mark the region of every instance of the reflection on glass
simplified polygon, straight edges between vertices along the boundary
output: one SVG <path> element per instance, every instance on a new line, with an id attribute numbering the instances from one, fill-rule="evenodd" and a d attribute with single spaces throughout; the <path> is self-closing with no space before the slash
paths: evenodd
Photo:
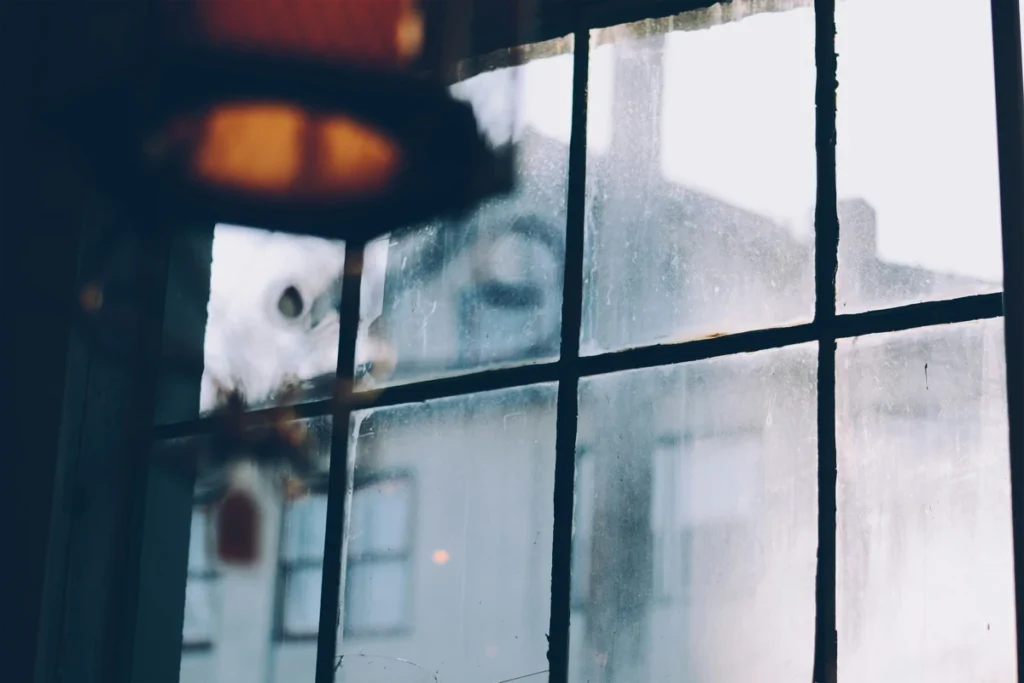
<path id="1" fill-rule="evenodd" d="M 402 659 L 435 674 L 442 683 L 474 683 L 505 680 L 547 669 L 553 505 L 555 386 L 544 385 L 358 413 L 354 493 L 348 530 L 344 617 L 339 653 L 343 655 L 370 654 Z"/>
<path id="2" fill-rule="evenodd" d="M 162 423 L 191 419 L 220 405 L 231 391 L 239 392 L 249 407 L 262 407 L 274 402 L 294 403 L 331 396 L 338 351 L 339 325 L 338 317 L 345 244 L 323 239 L 221 224 L 214 228 L 211 254 L 208 235 L 178 239 L 172 254 L 164 338 L 164 356 L 156 421 Z M 202 381 L 197 398 L 196 383 Z"/>
<path id="3" fill-rule="evenodd" d="M 611 91 L 611 140 L 606 153 L 599 151 L 588 163 L 585 290 L 581 344 L 586 354 L 654 343 L 664 343 L 809 320 L 813 305 L 813 238 L 802 223 L 814 202 L 815 185 L 813 108 L 815 81 L 813 11 L 806 7 L 722 23 L 732 12 L 699 12 L 591 32 L 595 45 L 589 79 L 593 92 Z"/>
<path id="4" fill-rule="evenodd" d="M 850 340 L 839 343 L 837 362 L 838 528 L 837 589 L 840 681 L 914 682 L 1016 681 L 1013 569 L 1004 352 L 1002 321 L 982 321 Z"/>
<path id="5" fill-rule="evenodd" d="M 633 683 L 637 681 L 810 681 L 813 655 L 816 527 L 816 346 L 806 345 L 759 353 L 596 377 L 581 383 L 574 553 L 588 552 L 586 561 L 574 561 L 570 680 L 576 682 Z"/>
<path id="6" fill-rule="evenodd" d="M 215 563 L 211 557 L 206 543 L 210 509 L 208 505 L 197 505 L 193 512 L 190 537 L 184 620 L 182 639 L 184 648 L 203 647 L 211 645 L 215 611 L 217 572 Z"/>
<path id="7" fill-rule="evenodd" d="M 513 139 L 517 149 L 517 186 L 513 194 L 486 202 L 468 215 L 399 231 L 370 245 L 364 270 L 362 320 L 358 349 L 357 373 L 365 388 L 460 373 L 484 368 L 556 359 L 558 351 L 565 226 L 565 210 L 572 81 L 572 54 L 564 39 L 527 47 L 527 56 L 536 56 L 522 65 L 483 73 L 454 86 L 457 95 L 474 101 L 484 134 Z M 508 106 L 512 95 L 517 95 L 514 108 Z"/>
<path id="8" fill-rule="evenodd" d="M 289 384 L 306 382 L 335 374 L 339 328 L 337 309 L 340 302 L 341 278 L 344 261 L 344 244 L 317 238 L 277 233 L 218 224 L 214 232 L 213 255 L 200 408 L 205 411 L 215 406 L 224 392 L 238 390 L 250 405 L 258 405 L 280 397 Z M 310 398 L 329 396 L 334 383 L 326 382 L 305 393 Z"/>
<path id="9" fill-rule="evenodd" d="M 837 279 L 838 311 L 848 312 L 1000 290 L 1002 280 L 998 168 L 990 9 L 988 3 L 965 3 L 954 0 L 840 0 L 836 9 L 838 67 L 837 136 L 837 175 L 840 204 L 840 266 Z"/>
<path id="10" fill-rule="evenodd" d="M 180 678 L 181 683 L 248 683 L 256 679 L 271 683 L 295 680 L 293 673 L 281 668 L 282 651 L 293 650 L 302 674 L 315 666 L 315 641 L 319 618 L 319 598 L 326 513 L 321 498 L 286 485 L 278 468 L 262 467 L 251 481 L 260 516 L 258 543 L 260 550 L 255 566 L 241 568 L 222 563 L 215 554 L 217 505 L 226 490 L 227 471 L 217 470 L 205 472 L 196 483 L 197 506 L 193 515 L 189 551 Z M 315 487 L 326 480 L 331 428 L 329 417 L 302 420 L 308 438 L 317 445 L 324 470 L 303 484 Z M 211 443 L 205 439 L 195 439 L 182 448 L 181 458 L 201 456 Z"/>

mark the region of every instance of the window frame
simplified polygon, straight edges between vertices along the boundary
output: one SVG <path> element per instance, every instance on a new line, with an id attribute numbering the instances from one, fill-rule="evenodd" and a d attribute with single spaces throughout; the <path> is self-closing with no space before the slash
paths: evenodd
<path id="1" fill-rule="evenodd" d="M 553 381 L 558 381 L 549 651 L 550 683 L 567 683 L 569 670 L 570 583 L 579 381 L 582 377 L 817 342 L 818 552 L 813 680 L 835 681 L 837 666 L 836 599 L 836 341 L 842 338 L 993 318 L 1004 320 L 1012 504 L 1018 677 L 1024 681 L 1024 629 L 1019 625 L 1024 598 L 1024 345 L 1024 161 L 1024 89 L 1018 0 L 991 0 L 1003 261 L 1003 291 L 847 314 L 837 314 L 835 278 L 838 262 L 839 226 L 836 184 L 836 94 L 835 0 L 813 0 L 815 27 L 817 189 L 815 213 L 815 308 L 812 322 L 789 327 L 760 329 L 722 337 L 581 356 L 587 144 L 587 91 L 591 30 L 652 17 L 669 16 L 715 4 L 706 0 L 566 0 L 553 3 L 544 39 L 571 32 L 575 41 L 560 350 L 558 361 L 489 370 L 390 387 L 373 393 L 352 392 L 358 326 L 363 244 L 346 244 L 338 371 L 342 400 L 303 404 L 301 416 L 332 415 L 336 426 L 349 425 L 354 411 Z M 79 680 L 176 680 L 181 644 L 181 620 L 154 620 L 153 614 L 173 614 L 183 593 L 192 492 L 183 485 L 166 485 L 167 463 L 159 458 L 142 459 L 114 448 L 106 455 L 98 445 L 116 440 L 109 433 L 111 414 L 132 428 L 124 441 L 136 453 L 153 443 L 209 432 L 209 421 L 200 418 L 153 426 L 164 308 L 173 313 L 170 240 L 162 237 L 139 252 L 139 263 L 150 257 L 154 266 L 139 268 L 140 308 L 161 318 L 140 327 L 141 371 L 79 424 L 64 427 L 61 470 L 72 482 L 73 472 L 102 463 L 120 474 L 111 481 L 76 482 L 69 498 L 75 502 L 112 495 L 119 505 L 76 515 L 70 502 L 55 513 L 53 545 L 59 546 L 46 580 L 62 588 L 48 588 L 46 632 L 40 637 L 58 661 L 39 665 L 41 683 L 58 682 L 61 670 L 78 672 Z M 316 683 L 333 681 L 343 561 L 341 553 L 350 459 L 349 429 L 337 427 L 332 437 Z M 104 387 L 95 376 L 80 372 L 65 414 L 85 414 L 84 405 Z M 99 621 L 115 629 L 100 641 L 104 653 L 99 657 L 75 637 Z M 106 567 L 113 579 L 99 587 L 72 582 L 77 569 Z M 104 539 L 96 548 L 73 547 L 74 537 Z M 157 549 L 148 536 L 166 530 L 172 538 Z M 78 339 L 76 365 L 91 360 Z M 167 552 L 182 556 L 180 563 L 165 561 Z M 189 331 L 201 340 L 201 327 Z"/>

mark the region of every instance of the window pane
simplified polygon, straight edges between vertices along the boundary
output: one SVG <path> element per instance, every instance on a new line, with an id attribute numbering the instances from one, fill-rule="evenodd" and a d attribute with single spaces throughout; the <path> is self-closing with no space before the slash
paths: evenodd
<path id="1" fill-rule="evenodd" d="M 381 472 L 401 472 L 415 491 L 408 556 L 385 565 L 349 557 L 344 618 L 350 630 L 342 636 L 342 654 L 374 654 L 404 659 L 436 674 L 444 683 L 473 683 L 504 680 L 547 669 L 554 480 L 555 386 L 543 385 L 358 413 L 355 480 Z M 370 636 L 362 628 L 384 628 L 384 621 L 394 636 Z M 402 611 L 400 582 L 408 592 L 406 611 Z"/>
<path id="2" fill-rule="evenodd" d="M 286 635 L 310 635 L 315 636 L 318 632 L 320 609 L 320 600 L 322 584 L 322 573 L 320 565 L 311 568 L 305 567 L 292 568 L 287 574 L 285 583 L 284 618 L 283 630 Z"/>
<path id="3" fill-rule="evenodd" d="M 840 265 L 837 279 L 838 311 L 848 312 L 1000 290 L 1002 277 L 999 190 L 991 26 L 989 3 L 952 0 L 840 0 L 836 9 L 838 66 L 837 175 L 840 204 Z M 950 37 L 955 35 L 956 49 L 950 49 Z"/>
<path id="4" fill-rule="evenodd" d="M 628 683 L 639 681 L 798 681 L 811 679 L 815 619 L 816 493 L 816 345 L 803 346 L 586 379 L 580 387 L 579 444 L 593 464 L 579 493 L 590 498 L 577 504 L 577 531 L 601 542 L 589 543 L 589 576 L 572 578 L 589 582 L 589 591 L 571 619 L 571 680 Z M 589 528 L 580 529 L 586 514 Z"/>
<path id="5" fill-rule="evenodd" d="M 528 53 L 558 54 L 476 76 L 455 86 L 457 94 L 478 104 L 477 111 L 484 134 L 506 134 L 511 125 L 517 150 L 517 188 L 511 195 L 486 202 L 468 216 L 403 230 L 370 245 L 366 257 L 359 355 L 364 388 L 461 373 L 478 369 L 556 359 L 559 345 L 569 131 L 571 124 L 572 64 L 571 44 L 563 40 L 528 47 Z M 508 97 L 516 95 L 516 121 L 509 121 Z"/>
<path id="6" fill-rule="evenodd" d="M 215 610 L 214 603 L 216 596 L 216 585 L 214 577 L 189 577 L 186 589 L 184 624 L 182 637 L 184 646 L 210 644 L 213 639 Z"/>
<path id="7" fill-rule="evenodd" d="M 187 584 L 180 679 L 182 683 L 246 683 L 253 680 L 281 683 L 295 679 L 289 668 L 296 666 L 286 655 L 279 657 L 276 651 L 285 648 L 298 658 L 300 670 L 304 676 L 306 663 L 314 667 L 322 575 L 319 563 L 323 550 L 325 511 L 324 499 L 310 494 L 288 501 L 297 491 L 282 480 L 283 468 L 269 466 L 254 468 L 208 468 L 201 471 L 195 486 L 195 498 L 205 502 L 192 516 Z M 258 507 L 258 558 L 252 566 L 240 567 L 222 563 L 217 554 L 217 507 L 229 485 L 241 483 L 251 488 Z M 300 420 L 310 446 L 322 469 L 311 478 L 315 481 L 326 479 L 330 454 L 331 418 L 320 417 Z M 213 463 L 210 438 L 183 439 L 173 456 Z M 209 647 L 187 647 L 199 644 Z"/>
<path id="8" fill-rule="evenodd" d="M 407 552 L 409 544 L 409 528 L 413 511 L 410 480 L 404 477 L 389 477 L 358 486 L 353 495 L 348 543 L 348 554 L 354 557 L 365 553 L 382 554 Z"/>
<path id="9" fill-rule="evenodd" d="M 264 406 L 275 400 L 291 403 L 331 396 L 337 359 L 339 325 L 337 316 L 344 259 L 344 244 L 318 238 L 219 224 L 214 230 L 211 263 L 208 249 L 177 250 L 169 296 L 165 343 L 174 342 L 175 356 L 165 360 L 157 422 L 168 422 L 195 418 L 195 397 L 182 393 L 189 382 L 175 382 L 175 378 L 189 375 L 193 364 L 203 371 L 198 403 L 200 412 L 207 412 L 223 401 L 224 394 L 237 389 L 250 406 Z M 209 273 L 209 296 L 207 301 L 202 287 L 188 280 Z M 204 308 L 207 315 L 205 335 L 186 326 L 201 321 Z M 291 384 L 299 386 L 294 396 L 285 389 Z M 199 244 L 197 237 L 182 243 Z M 200 345 L 185 343 L 205 339 Z"/>
<path id="10" fill-rule="evenodd" d="M 322 561 L 326 534 L 327 495 L 309 495 L 286 505 L 285 512 L 282 543 L 284 559 L 288 561 L 305 560 Z"/>
<path id="11" fill-rule="evenodd" d="M 926 681 L 930 683 L 1016 680 L 1013 570 L 1004 349 L 1002 321 L 983 321 L 841 341 L 837 359 L 838 529 L 837 586 L 840 681 Z"/>
<path id="12" fill-rule="evenodd" d="M 610 91 L 611 131 L 607 151 L 597 150 L 588 164 L 585 291 L 581 344 L 585 354 L 655 343 L 663 343 L 806 321 L 813 309 L 813 232 L 809 221 L 816 188 L 814 140 L 814 18 L 810 7 L 783 12 L 762 14 L 718 26 L 724 13 L 696 12 L 673 18 L 594 31 L 590 89 L 597 94 Z M 598 116 L 589 133 L 600 137 Z"/>
<path id="13" fill-rule="evenodd" d="M 199 508 L 193 512 L 190 530 L 188 568 L 190 573 L 203 573 L 213 569 L 213 564 L 208 552 L 208 534 L 207 530 L 208 518 L 205 509 Z"/>
<path id="14" fill-rule="evenodd" d="M 353 636 L 395 633 L 404 631 L 410 627 L 409 610 L 410 606 L 409 563 L 405 560 L 350 563 L 347 570 L 345 612 L 345 633 Z"/>

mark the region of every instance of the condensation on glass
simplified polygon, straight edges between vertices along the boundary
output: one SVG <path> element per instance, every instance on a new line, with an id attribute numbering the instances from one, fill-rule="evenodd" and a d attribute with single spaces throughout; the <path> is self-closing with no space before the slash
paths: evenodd
<path id="1" fill-rule="evenodd" d="M 357 413 L 354 419 L 354 492 L 347 531 L 343 623 L 338 654 L 345 656 L 374 655 L 406 660 L 436 675 L 444 683 L 471 683 L 506 680 L 547 670 L 555 444 L 555 385 L 540 385 Z M 293 671 L 299 678 L 312 675 L 312 659 L 309 668 Z"/>
<path id="2" fill-rule="evenodd" d="M 179 680 L 183 683 L 203 683 L 214 680 L 224 683 L 247 683 L 253 680 L 283 683 L 294 679 L 290 671 L 282 670 L 292 647 L 300 649 L 309 641 L 314 654 L 308 666 L 315 664 L 315 641 L 319 614 L 320 568 L 315 569 L 316 610 L 313 619 L 302 599 L 283 600 L 290 592 L 306 596 L 315 589 L 310 585 L 307 554 L 322 557 L 324 513 L 304 515 L 303 524 L 296 523 L 293 510 L 319 509 L 318 484 L 326 481 L 330 452 L 331 422 L 328 416 L 301 420 L 308 439 L 312 440 L 323 467 L 306 482 L 307 487 L 288 487 L 283 480 L 281 468 L 261 467 L 253 485 L 260 512 L 259 555 L 254 567 L 238 568 L 221 563 L 215 553 L 217 503 L 225 488 L 229 473 L 222 469 L 203 471 L 197 479 L 190 538 Z M 196 436 L 175 449 L 174 458 L 199 458 L 210 445 L 207 439 Z"/>
<path id="3" fill-rule="evenodd" d="M 837 121 L 837 177 L 839 198 L 840 236 L 837 307 L 840 314 L 1000 290 L 1002 278 L 999 186 L 990 4 L 949 0 L 839 0 L 836 10 L 838 66 Z"/>
<path id="4" fill-rule="evenodd" d="M 588 87 L 595 97 L 587 137 L 599 142 L 591 147 L 587 170 L 585 271 L 582 352 L 590 354 L 649 344 L 676 342 L 810 320 L 813 307 L 813 235 L 809 220 L 815 197 L 813 12 L 806 2 L 775 3 L 781 10 L 728 22 L 734 13 L 726 6 L 591 32 L 593 45 Z"/>
<path id="5" fill-rule="evenodd" d="M 473 104 L 483 133 L 495 141 L 513 142 L 517 151 L 517 188 L 511 195 L 487 202 L 467 215 L 401 230 L 369 245 L 363 281 L 363 302 L 356 373 L 364 389 L 497 367 L 557 359 L 559 349 L 566 210 L 568 147 L 571 118 L 573 59 L 570 40 L 561 39 L 525 47 L 528 61 L 520 65 L 485 72 L 452 86 L 455 95 Z"/>
<path id="6" fill-rule="evenodd" d="M 637 681 L 795 681 L 811 679 L 815 609 L 814 595 L 817 524 L 816 345 L 810 344 L 751 354 L 596 377 L 581 383 L 574 542 L 570 680 L 633 683 Z"/>
<path id="7" fill-rule="evenodd" d="M 991 320 L 865 337 L 839 342 L 837 360 L 838 532 L 837 547 L 837 610 L 839 681 L 947 682 L 1016 680 L 1013 565 L 1003 322 Z"/>

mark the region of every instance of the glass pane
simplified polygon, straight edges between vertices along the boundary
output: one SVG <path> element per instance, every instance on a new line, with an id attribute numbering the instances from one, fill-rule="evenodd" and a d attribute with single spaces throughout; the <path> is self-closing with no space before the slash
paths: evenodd
<path id="1" fill-rule="evenodd" d="M 348 552 L 351 557 L 368 553 L 379 554 L 407 552 L 409 543 L 409 529 L 413 510 L 411 496 L 411 481 L 405 477 L 388 477 L 357 486 L 353 495 L 348 543 Z"/>
<path id="2" fill-rule="evenodd" d="M 211 643 L 214 626 L 214 601 L 216 597 L 216 589 L 215 578 L 209 577 L 190 577 L 186 587 L 184 622 L 182 638 L 184 646 L 199 645 L 206 645 Z"/>
<path id="3" fill-rule="evenodd" d="M 291 637 L 305 635 L 315 637 L 318 632 L 320 609 L 320 600 L 322 584 L 322 573 L 320 565 L 312 568 L 298 567 L 290 569 L 286 576 L 284 591 L 285 598 L 284 603 L 283 632 Z"/>
<path id="4" fill-rule="evenodd" d="M 345 632 L 353 637 L 377 634 L 381 635 L 406 631 L 410 628 L 409 610 L 410 604 L 409 560 L 350 562 L 346 573 Z"/>
<path id="5" fill-rule="evenodd" d="M 840 265 L 837 278 L 838 311 L 843 313 L 1000 290 L 1002 282 L 999 189 L 991 24 L 989 3 L 952 0 L 839 0 L 836 10 L 838 65 L 837 176 L 840 205 Z M 956 36 L 956 50 L 950 50 L 950 36 Z"/>
<path id="6" fill-rule="evenodd" d="M 388 557 L 388 564 L 355 557 L 350 551 L 346 584 L 345 623 L 339 654 L 373 654 L 403 659 L 434 673 L 445 683 L 475 683 L 508 679 L 547 670 L 554 474 L 555 385 L 542 385 L 364 412 L 357 414 L 355 481 L 385 473 L 404 476 L 415 494 L 406 556 Z M 387 630 L 390 636 L 364 632 Z"/>
<path id="7" fill-rule="evenodd" d="M 572 64 L 571 43 L 564 39 L 527 47 L 527 54 L 537 57 L 519 66 L 483 73 L 455 86 L 458 95 L 485 105 L 477 108 L 481 127 L 486 135 L 506 135 L 511 125 L 517 152 L 517 188 L 511 195 L 485 203 L 467 216 L 402 230 L 370 245 L 365 260 L 359 358 L 363 388 L 456 374 L 480 369 L 556 359 L 558 353 L 563 272 L 568 144 L 571 121 Z M 515 112 L 506 105 L 510 95 L 517 95 Z"/>
<path id="8" fill-rule="evenodd" d="M 1013 569 L 1003 323 L 993 320 L 846 340 L 839 343 L 837 361 L 838 529 L 837 586 L 840 681 L 948 682 L 1016 680 Z"/>
<path id="9" fill-rule="evenodd" d="M 197 246 L 202 240 L 193 237 L 181 243 L 191 249 L 176 248 L 168 300 L 165 346 L 173 345 L 174 355 L 165 359 L 157 421 L 163 423 L 196 418 L 195 382 L 202 371 L 197 409 L 204 414 L 223 402 L 228 392 L 238 391 L 250 407 L 262 407 L 274 402 L 294 403 L 331 396 L 338 352 L 338 308 L 344 259 L 344 243 L 218 223 L 213 232 L 212 255 Z M 209 294 L 194 278 L 209 276 Z M 203 310 L 206 314 L 205 333 L 191 328 L 202 325 Z"/>
<path id="10" fill-rule="evenodd" d="M 203 507 L 193 511 L 190 533 L 188 568 L 190 573 L 202 573 L 213 569 L 213 564 L 208 552 L 208 536 L 207 529 L 208 519 L 207 512 Z"/>
<path id="11" fill-rule="evenodd" d="M 360 655 L 346 655 L 339 658 L 334 678 L 334 683 L 440 683 L 436 674 L 409 662 L 397 658 L 358 654 Z"/>
<path id="12" fill-rule="evenodd" d="M 810 320 L 813 307 L 813 233 L 809 216 L 815 200 L 814 99 L 814 21 L 811 7 L 761 14 L 721 25 L 731 13 L 699 11 L 672 18 L 593 31 L 594 50 L 588 85 L 593 93 L 610 93 L 611 121 L 607 152 L 598 148 L 588 163 L 585 292 L 581 345 L 585 355 L 654 343 L 667 343 Z"/>
<path id="13" fill-rule="evenodd" d="M 319 620 L 322 573 L 320 567 L 324 544 L 325 497 L 308 494 L 283 479 L 284 466 L 238 467 L 234 465 L 204 470 L 196 480 L 195 498 L 204 502 L 192 517 L 189 555 L 180 679 L 181 683 L 245 683 L 256 680 L 278 683 L 296 680 L 289 671 L 289 659 L 275 656 L 277 650 L 289 647 L 302 673 L 315 667 L 316 636 Z M 217 508 L 229 486 L 245 485 L 252 493 L 258 509 L 257 558 L 253 565 L 241 567 L 223 563 L 217 554 Z M 302 485 L 315 486 L 327 479 L 330 450 L 331 422 L 328 416 L 299 420 L 323 467 Z M 184 440 L 177 457 L 214 462 L 208 438 Z"/>
<path id="14" fill-rule="evenodd" d="M 572 579 L 588 583 L 588 590 L 572 613 L 570 680 L 633 683 L 637 681 L 810 681 L 813 658 L 817 532 L 816 459 L 816 348 L 814 344 L 586 379 L 580 386 L 579 446 L 592 465 L 578 471 L 576 534 L 589 542 L 573 546 L 589 552 L 589 575 Z"/>
<path id="15" fill-rule="evenodd" d="M 326 535 L 326 519 L 327 495 L 309 495 L 287 505 L 285 509 L 282 546 L 284 559 L 289 561 L 304 560 L 320 561 L 323 555 Z"/>

